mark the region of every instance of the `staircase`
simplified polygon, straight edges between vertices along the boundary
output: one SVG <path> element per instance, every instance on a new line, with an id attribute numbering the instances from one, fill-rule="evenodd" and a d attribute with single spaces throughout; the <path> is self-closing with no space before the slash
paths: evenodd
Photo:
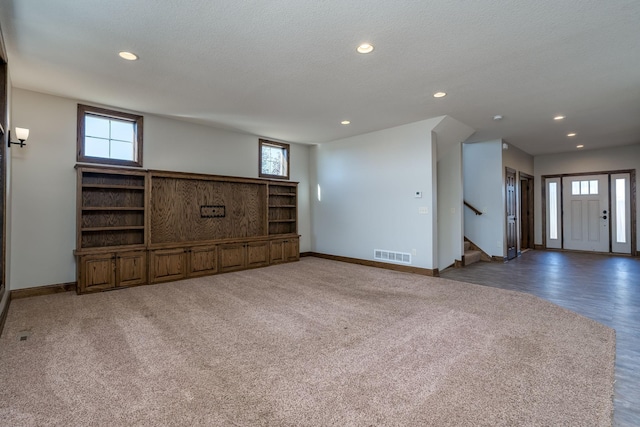
<path id="1" fill-rule="evenodd" d="M 482 260 L 482 251 L 475 249 L 471 242 L 464 240 L 464 267 L 474 263 L 478 262 Z"/>

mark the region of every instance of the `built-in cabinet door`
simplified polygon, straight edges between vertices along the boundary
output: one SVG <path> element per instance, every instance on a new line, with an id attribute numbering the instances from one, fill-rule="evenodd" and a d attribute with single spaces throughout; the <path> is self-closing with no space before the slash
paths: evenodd
<path id="1" fill-rule="evenodd" d="M 299 260 L 299 238 L 293 238 L 285 240 L 284 245 L 284 257 L 286 261 L 294 261 Z"/>
<path id="2" fill-rule="evenodd" d="M 147 260 L 146 251 L 133 251 L 131 252 L 125 252 L 116 254 L 116 286 L 131 286 L 145 284 L 147 281 Z"/>
<path id="3" fill-rule="evenodd" d="M 220 271 L 223 272 L 238 270 L 245 268 L 246 262 L 246 251 L 244 243 L 238 243 L 236 244 L 227 244 L 219 246 L 220 266 Z"/>
<path id="4" fill-rule="evenodd" d="M 299 239 L 297 237 L 293 238 L 270 241 L 270 263 L 275 264 L 285 262 L 295 261 L 299 259 Z"/>
<path id="5" fill-rule="evenodd" d="M 285 261 L 284 248 L 284 240 L 275 240 L 270 242 L 270 263 L 273 264 L 281 263 Z"/>
<path id="6" fill-rule="evenodd" d="M 80 293 L 110 289 L 115 287 L 115 265 L 114 261 L 115 255 L 112 253 L 105 253 L 107 254 L 85 255 L 80 257 L 79 264 L 79 271 L 78 292 Z"/>
<path id="7" fill-rule="evenodd" d="M 218 267 L 218 251 L 217 246 L 208 246 L 204 247 L 194 247 L 189 250 L 189 276 L 191 277 L 209 275 L 217 273 Z"/>
<path id="8" fill-rule="evenodd" d="M 186 253 L 184 248 L 177 249 L 171 249 L 155 250 L 150 252 L 150 270 L 151 282 L 153 283 L 176 280 L 182 279 L 186 277 Z"/>
<path id="9" fill-rule="evenodd" d="M 257 242 L 243 243 L 220 245 L 219 249 L 220 253 L 220 271 L 223 272 L 239 270 L 249 268 L 265 266 L 269 264 L 269 241 L 261 241 Z"/>
<path id="10" fill-rule="evenodd" d="M 261 242 L 254 242 L 245 244 L 246 250 L 246 267 L 256 267 L 267 266 L 269 263 L 269 242 L 265 241 Z"/>

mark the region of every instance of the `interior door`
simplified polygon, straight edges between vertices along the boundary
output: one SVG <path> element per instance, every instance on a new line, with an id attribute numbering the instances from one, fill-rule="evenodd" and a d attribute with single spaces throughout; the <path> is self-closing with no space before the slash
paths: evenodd
<path id="1" fill-rule="evenodd" d="M 563 177 L 562 181 L 563 191 L 563 240 L 565 249 L 601 252 L 609 252 L 609 227 L 610 219 L 609 204 L 608 175 L 592 175 L 590 176 L 579 176 Z"/>
<path id="2" fill-rule="evenodd" d="M 506 233 L 507 255 L 507 259 L 514 259 L 517 255 L 517 245 L 516 216 L 516 174 L 514 169 L 507 168 L 505 177 L 506 193 Z"/>
<path id="3" fill-rule="evenodd" d="M 534 228 L 533 213 L 534 207 L 533 202 L 534 190 L 533 186 L 534 182 L 532 176 L 520 172 L 520 222 L 521 238 L 520 244 L 521 250 L 534 248 Z"/>

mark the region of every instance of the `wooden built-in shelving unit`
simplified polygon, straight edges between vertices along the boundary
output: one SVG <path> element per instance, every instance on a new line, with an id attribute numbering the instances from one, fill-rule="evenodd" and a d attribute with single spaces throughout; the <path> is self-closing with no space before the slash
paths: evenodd
<path id="1" fill-rule="evenodd" d="M 297 233 L 297 183 L 274 180 L 96 166 L 77 166 L 78 182 L 77 244 L 75 253 L 78 259 L 78 292 L 83 293 L 180 279 L 264 266 L 276 263 L 299 260 L 299 237 Z"/>
<path id="2" fill-rule="evenodd" d="M 297 234 L 297 188 L 295 184 L 291 185 L 287 183 L 271 183 L 269 186 L 269 202 L 268 235 L 293 234 Z"/>

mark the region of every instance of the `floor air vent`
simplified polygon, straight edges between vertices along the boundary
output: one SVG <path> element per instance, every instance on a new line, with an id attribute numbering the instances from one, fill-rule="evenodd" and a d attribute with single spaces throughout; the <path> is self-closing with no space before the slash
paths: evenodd
<path id="1" fill-rule="evenodd" d="M 386 262 L 392 262 L 406 264 L 411 264 L 411 254 L 378 249 L 374 249 L 374 259 Z"/>

